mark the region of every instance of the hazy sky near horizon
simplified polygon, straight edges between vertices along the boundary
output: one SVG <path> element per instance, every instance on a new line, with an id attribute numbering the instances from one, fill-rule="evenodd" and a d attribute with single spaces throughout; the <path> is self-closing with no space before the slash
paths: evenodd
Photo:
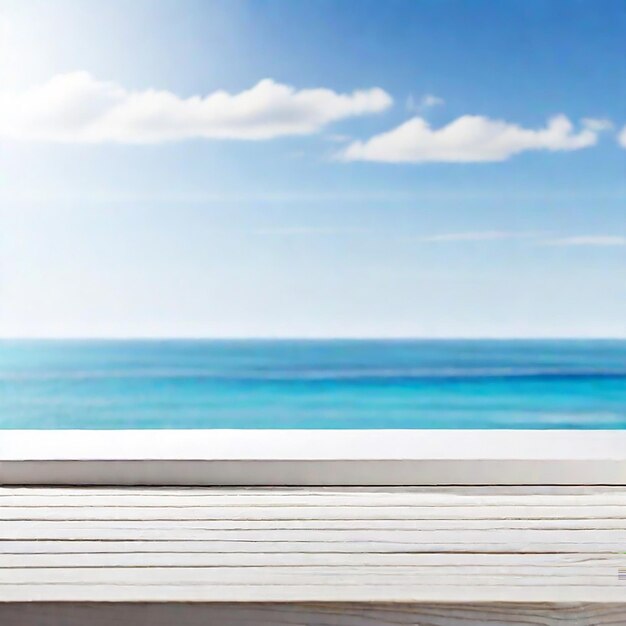
<path id="1" fill-rule="evenodd" d="M 175 337 L 400 337 L 626 337 L 626 6 L 621 0 L 385 0 L 246 0 L 55 0 L 0 0 L 0 336 Z"/>

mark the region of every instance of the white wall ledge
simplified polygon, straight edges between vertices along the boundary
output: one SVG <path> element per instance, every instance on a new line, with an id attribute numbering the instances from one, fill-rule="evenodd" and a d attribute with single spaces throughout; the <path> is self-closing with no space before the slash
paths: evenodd
<path id="1" fill-rule="evenodd" d="M 503 430 L 138 430 L 78 431 L 0 430 L 0 484 L 180 485 L 350 485 L 593 484 L 626 485 L 626 431 Z"/>

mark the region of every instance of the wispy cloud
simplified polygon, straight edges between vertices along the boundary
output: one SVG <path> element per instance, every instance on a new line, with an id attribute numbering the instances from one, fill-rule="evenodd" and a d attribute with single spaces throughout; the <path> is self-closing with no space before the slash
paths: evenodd
<path id="1" fill-rule="evenodd" d="M 519 233 L 502 231 L 479 231 L 477 232 L 465 232 L 449 233 L 417 237 L 416 241 L 427 243 L 463 242 L 482 241 L 489 241 L 527 237 L 528 235 Z"/>
<path id="2" fill-rule="evenodd" d="M 599 129 L 587 119 L 578 131 L 565 115 L 559 115 L 549 120 L 545 128 L 529 129 L 515 124 L 480 116 L 465 115 L 438 129 L 433 129 L 424 118 L 414 117 L 392 130 L 375 136 L 366 141 L 357 141 L 350 144 L 338 155 L 341 159 L 349 161 L 374 161 L 394 163 L 443 162 L 477 162 L 504 161 L 516 154 L 531 150 L 564 151 L 576 150 L 596 145 Z"/>
<path id="3" fill-rule="evenodd" d="M 333 143 L 345 143 L 350 142 L 352 138 L 348 135 L 334 133 L 336 134 L 330 134 L 325 137 L 326 140 Z"/>
<path id="4" fill-rule="evenodd" d="M 583 118 L 581 121 L 582 125 L 591 130 L 600 132 L 601 131 L 609 130 L 613 128 L 613 124 L 610 120 L 606 119 L 598 118 Z"/>
<path id="5" fill-rule="evenodd" d="M 437 106 L 441 106 L 445 104 L 445 100 L 444 99 L 433 94 L 427 94 L 417 100 L 413 95 L 409 95 L 406 101 L 406 109 L 411 112 L 422 112 L 426 110 Z"/>
<path id="6" fill-rule="evenodd" d="M 540 232 L 518 231 L 487 230 L 483 231 L 472 231 L 441 233 L 423 235 L 406 233 L 398 234 L 402 240 L 409 240 L 417 244 L 445 244 L 484 243 L 516 240 L 525 243 L 530 246 L 595 247 L 605 247 L 626 246 L 626 236 L 596 235 L 584 235 L 547 238 L 545 233 Z M 256 234 L 260 235 L 293 237 L 352 235 L 374 234 L 375 231 L 360 227 L 341 228 L 308 226 L 296 227 L 269 227 L 256 230 Z"/>
<path id="7" fill-rule="evenodd" d="M 597 246 L 601 247 L 626 246 L 626 236 L 600 235 L 595 235 L 593 236 L 578 236 L 558 238 L 542 241 L 542 245 L 559 246 Z"/>
<path id="8" fill-rule="evenodd" d="M 443 98 L 436 96 L 432 94 L 428 94 L 423 97 L 421 102 L 422 106 L 426 108 L 430 108 L 443 105 L 445 102 Z"/>
<path id="9" fill-rule="evenodd" d="M 358 229 L 338 229 L 330 227 L 323 227 L 304 226 L 300 227 L 276 227 L 264 228 L 256 230 L 255 233 L 259 235 L 278 236 L 297 236 L 320 235 L 334 235 L 354 232 L 358 232 Z"/>
<path id="10" fill-rule="evenodd" d="M 332 122 L 351 117 L 380 112 L 392 105 L 392 99 L 383 89 L 375 88 L 342 93 L 323 88 L 299 90 L 266 78 L 249 89 L 236 94 L 218 90 L 203 96 L 182 97 L 169 91 L 150 89 L 133 92 L 115 83 L 98 80 L 86 72 L 75 72 L 56 76 L 44 83 L 21 92 L 0 92 L 0 137 L 22 140 L 36 140 L 66 142 L 85 142 L 152 143 L 193 138 L 259 140 L 283 136 L 313 134 Z"/>
<path id="11" fill-rule="evenodd" d="M 402 233 L 402 239 L 408 239 L 417 243 L 444 243 L 481 242 L 516 239 L 526 239 L 537 237 L 536 233 L 508 231 L 473 231 L 471 232 L 459 232 L 412 236 L 406 233 Z M 344 228 L 303 226 L 299 227 L 272 227 L 255 230 L 256 234 L 265 235 L 294 236 L 319 235 L 372 234 L 377 232 L 369 229 L 356 227 Z"/>
<path id="12" fill-rule="evenodd" d="M 624 127 L 621 131 L 618 136 L 618 141 L 621 146 L 625 148 L 626 148 L 626 126 L 624 126 Z"/>
<path id="13" fill-rule="evenodd" d="M 465 232 L 449 233 L 417 237 L 415 241 L 426 243 L 481 242 L 508 240 L 525 240 L 531 244 L 549 246 L 594 246 L 601 247 L 626 246 L 626 236 L 600 235 L 585 235 L 558 237 L 547 239 L 545 233 L 535 232 L 503 231 L 477 231 L 473 232 Z"/>

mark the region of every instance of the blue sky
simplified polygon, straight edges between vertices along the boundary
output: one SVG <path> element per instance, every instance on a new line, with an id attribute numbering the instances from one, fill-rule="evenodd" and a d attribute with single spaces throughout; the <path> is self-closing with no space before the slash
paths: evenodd
<path id="1" fill-rule="evenodd" d="M 626 337 L 626 150 L 619 141 L 626 122 L 626 8 L 622 1 L 345 1 L 65 1 L 3 0 L 0 11 L 0 336 L 230 336 Z"/>

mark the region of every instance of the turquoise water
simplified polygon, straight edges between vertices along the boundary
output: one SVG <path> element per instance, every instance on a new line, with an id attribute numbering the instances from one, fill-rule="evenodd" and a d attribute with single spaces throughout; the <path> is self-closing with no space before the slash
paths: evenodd
<path id="1" fill-rule="evenodd" d="M 4 341 L 0 341 L 0 428 L 56 429 L 193 428 L 590 428 L 626 428 L 626 341 Z"/>

